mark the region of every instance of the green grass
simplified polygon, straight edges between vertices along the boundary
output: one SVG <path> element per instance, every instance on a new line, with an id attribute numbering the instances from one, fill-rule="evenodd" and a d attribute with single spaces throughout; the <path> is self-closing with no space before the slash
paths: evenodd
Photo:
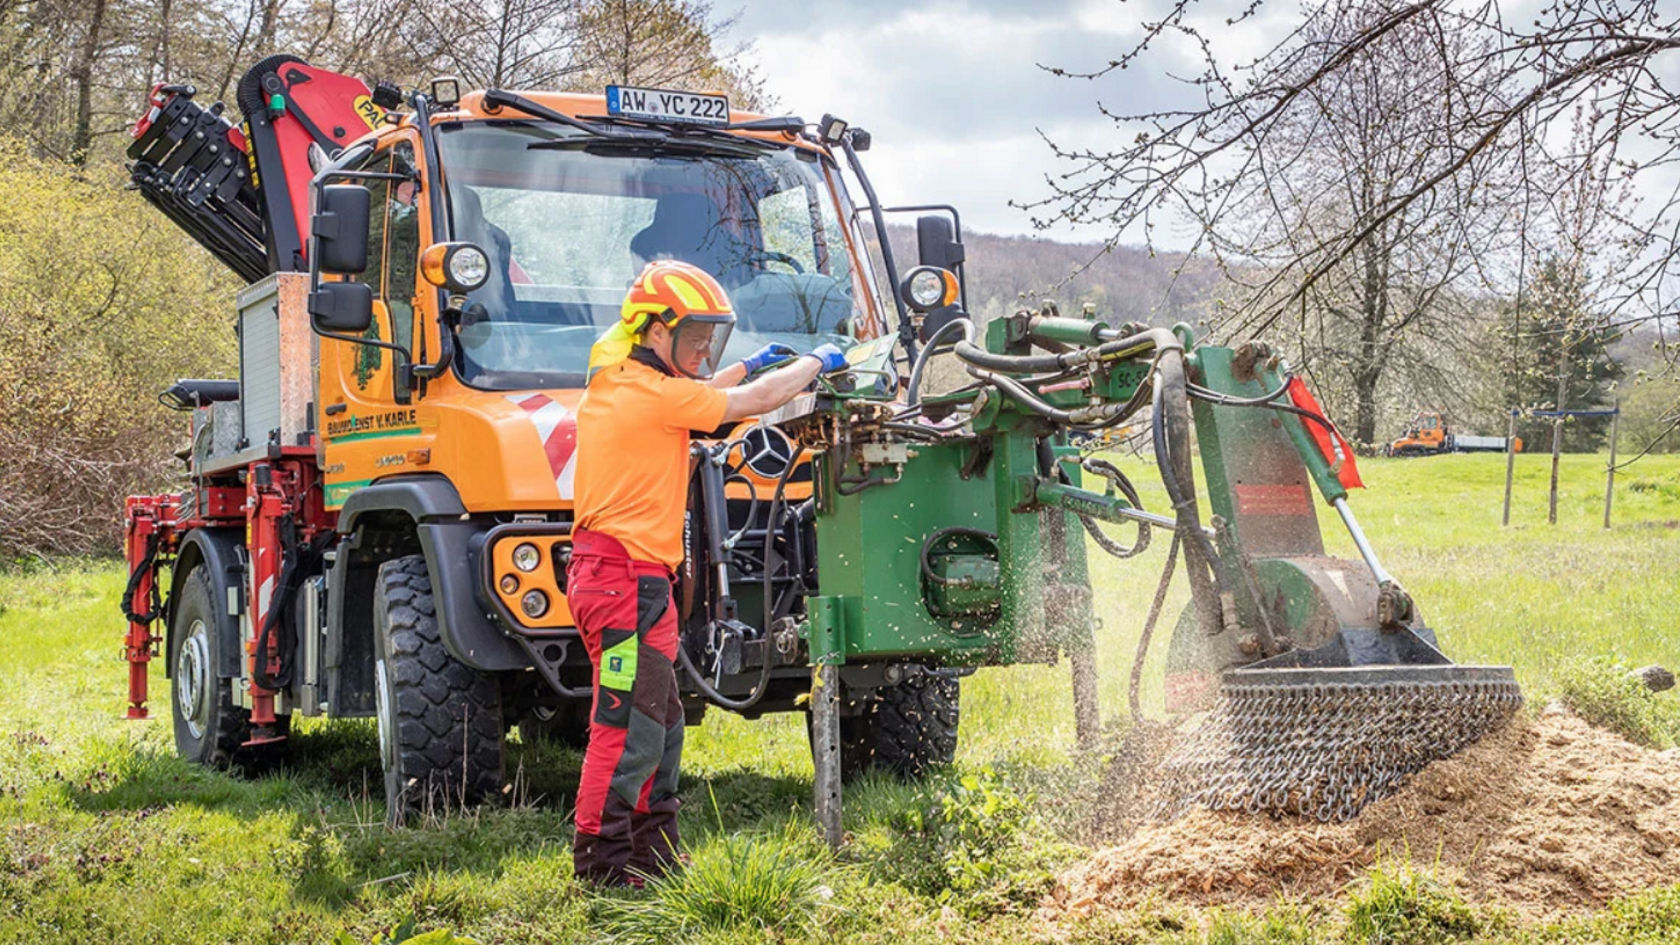
<path id="1" fill-rule="evenodd" d="M 801 718 L 786 716 L 751 722 L 714 710 L 688 738 L 683 827 L 698 868 L 693 879 L 639 895 L 599 896 L 571 880 L 569 805 L 581 758 L 575 750 L 511 744 L 514 804 L 399 831 L 384 828 L 375 734 L 366 721 L 299 721 L 289 764 L 259 781 L 200 770 L 174 759 L 162 671 L 153 674 L 155 721 L 124 722 L 120 563 L 66 560 L 0 572 L 0 931 L 6 942 L 329 942 L 370 942 L 401 930 L 450 930 L 485 943 L 634 940 L 665 924 L 669 941 L 744 942 L 1102 941 L 1195 943 L 1359 941 L 1354 910 L 1377 901 L 1375 880 L 1331 903 L 1283 904 L 1262 915 L 1148 908 L 1044 931 L 1032 914 L 1037 889 L 1071 856 L 1066 819 L 1101 785 L 1075 751 L 1066 666 L 984 670 L 964 683 L 962 739 L 955 771 L 922 788 L 873 779 L 847 791 L 847 824 L 854 842 L 835 859 L 820 848 L 810 821 L 810 765 Z M 1546 525 L 1547 456 L 1518 456 L 1512 527 L 1499 525 L 1504 457 L 1475 455 L 1361 462 L 1369 488 L 1352 501 L 1385 566 L 1409 587 L 1454 659 L 1514 664 L 1531 701 L 1558 696 L 1603 708 L 1605 722 L 1650 725 L 1652 744 L 1673 743 L 1674 692 L 1631 703 L 1601 667 L 1679 663 L 1680 457 L 1650 457 L 1618 476 L 1614 529 L 1602 529 L 1603 457 L 1565 456 L 1559 525 Z M 1092 555 L 1105 715 L 1119 723 L 1135 641 L 1167 548 L 1161 539 L 1143 557 L 1123 562 Z M 1474 933 L 1453 924 L 1449 934 L 1487 942 L 1675 942 L 1680 924 L 1680 886 L 1631 898 L 1590 919 L 1520 928 L 1476 911 Z M 1451 889 L 1390 879 L 1378 915 L 1453 902 Z M 1165 638 L 1188 597 L 1177 579 L 1145 677 L 1144 706 L 1158 711 Z M 1322 521 L 1331 554 L 1354 554 L 1334 518 Z M 1164 506 L 1159 488 L 1145 488 L 1146 503 Z M 1134 460 L 1140 486 L 1155 479 Z"/>
<path id="2" fill-rule="evenodd" d="M 1441 945 L 1472 940 L 1498 921 L 1483 918 L 1447 885 L 1426 870 L 1419 869 L 1409 862 L 1380 864 L 1369 871 L 1365 879 L 1348 895 L 1346 940 L 1363 945 Z"/>
<path id="3" fill-rule="evenodd" d="M 644 895 L 607 899 L 599 910 L 610 939 L 634 945 L 660 945 L 673 939 L 716 939 L 733 942 L 761 938 L 774 940 L 792 935 L 821 936 L 836 913 L 832 905 L 834 886 L 841 874 L 831 866 L 829 853 L 790 820 L 776 834 L 737 833 L 723 835 L 698 851 L 685 871 L 650 882 Z"/>

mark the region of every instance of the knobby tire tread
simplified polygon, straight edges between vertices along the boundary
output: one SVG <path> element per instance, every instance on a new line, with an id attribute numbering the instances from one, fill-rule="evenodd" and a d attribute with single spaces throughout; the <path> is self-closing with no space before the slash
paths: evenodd
<path id="1" fill-rule="evenodd" d="M 393 822 L 404 822 L 413 814 L 470 805 L 499 798 L 503 773 L 503 733 L 501 695 L 495 680 L 457 661 L 446 649 L 436 619 L 433 595 L 424 556 L 414 555 L 388 561 L 379 569 L 379 608 L 383 617 L 380 633 L 395 724 L 394 771 L 386 771 L 387 800 Z"/>
<path id="2" fill-rule="evenodd" d="M 920 780 L 933 769 L 954 761 L 960 715 L 960 683 L 954 678 L 925 673 L 916 674 L 895 685 L 880 687 L 863 714 L 842 720 L 842 772 L 849 781 L 871 770 L 888 772 L 906 780 Z"/>

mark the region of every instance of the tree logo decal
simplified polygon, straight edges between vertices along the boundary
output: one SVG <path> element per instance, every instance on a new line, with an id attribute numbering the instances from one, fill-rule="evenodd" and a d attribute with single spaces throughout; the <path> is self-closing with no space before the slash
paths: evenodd
<path id="1" fill-rule="evenodd" d="M 360 345 L 358 351 L 355 368 L 356 378 L 359 389 L 366 390 L 373 373 L 381 367 L 383 359 L 383 349 L 374 345 Z M 382 340 L 377 319 L 371 320 L 363 338 L 374 341 Z"/>

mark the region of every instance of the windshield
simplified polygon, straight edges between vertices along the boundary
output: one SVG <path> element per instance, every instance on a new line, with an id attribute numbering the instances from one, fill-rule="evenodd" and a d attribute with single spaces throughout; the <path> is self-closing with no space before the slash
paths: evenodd
<path id="1" fill-rule="evenodd" d="M 738 318 L 722 363 L 738 360 L 770 341 L 785 343 L 803 352 L 820 344 L 874 336 L 880 331 L 860 277 L 854 272 L 840 213 L 817 154 L 794 148 L 771 149 L 724 141 L 596 138 L 554 125 L 520 121 L 441 124 L 439 137 L 457 238 L 484 246 L 493 261 L 490 282 L 470 295 L 461 320 L 456 371 L 471 385 L 495 389 L 583 386 L 591 345 L 616 320 L 626 290 L 647 261 L 661 257 L 685 260 L 712 273 L 729 293 Z"/>

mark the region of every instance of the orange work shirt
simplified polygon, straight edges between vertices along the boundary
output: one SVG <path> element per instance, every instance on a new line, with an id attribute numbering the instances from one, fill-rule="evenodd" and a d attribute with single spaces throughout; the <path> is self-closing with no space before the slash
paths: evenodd
<path id="1" fill-rule="evenodd" d="M 683 528 L 689 472 L 690 430 L 710 430 L 722 423 L 727 405 L 727 393 L 689 378 L 669 376 L 631 357 L 600 370 L 590 380 L 577 412 L 576 468 L 574 482 L 574 511 L 576 526 L 612 536 L 625 546 L 632 559 L 662 563 L 675 571 L 684 559 Z"/>

